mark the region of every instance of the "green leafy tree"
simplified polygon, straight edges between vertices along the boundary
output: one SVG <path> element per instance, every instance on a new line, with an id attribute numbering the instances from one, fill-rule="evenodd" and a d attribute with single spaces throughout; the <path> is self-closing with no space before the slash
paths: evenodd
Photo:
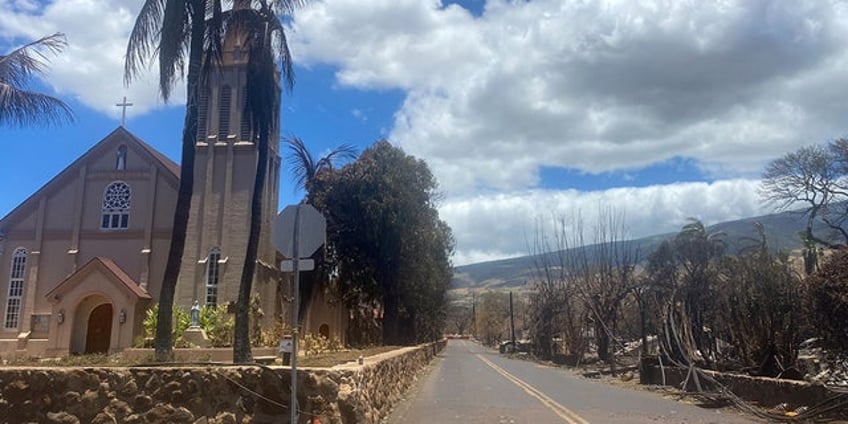
<path id="1" fill-rule="evenodd" d="M 472 313 L 472 308 L 470 303 L 456 301 L 451 303 L 447 310 L 447 319 L 446 332 L 459 335 L 466 335 L 471 331 Z"/>
<path id="2" fill-rule="evenodd" d="M 480 300 L 477 306 L 477 326 L 478 336 L 485 345 L 494 345 L 501 341 L 506 340 L 510 338 L 509 305 L 509 297 L 508 293 L 502 292 L 487 291 L 480 296 Z"/>
<path id="3" fill-rule="evenodd" d="M 320 174 L 313 188 L 314 202 L 327 215 L 329 252 L 339 281 L 339 290 L 349 305 L 354 307 L 378 301 L 382 316 L 382 337 L 385 344 L 408 344 L 437 337 L 442 327 L 446 292 L 452 273 L 450 259 L 454 244 L 450 229 L 438 216 L 435 203 L 437 199 L 437 184 L 425 162 L 408 155 L 385 141 L 380 141 L 363 152 L 357 160 L 335 172 Z"/>
<path id="4" fill-rule="evenodd" d="M 190 325 L 190 316 L 189 312 L 181 308 L 177 307 L 172 309 L 172 321 L 171 335 L 174 341 L 180 341 L 183 334 Z M 145 337 L 149 338 L 154 336 L 158 328 L 159 305 L 155 304 L 152 308 L 148 309 L 142 324 L 144 331 Z"/>
<path id="5" fill-rule="evenodd" d="M 54 97 L 26 89 L 26 87 L 34 76 L 44 75 L 46 69 L 47 59 L 46 53 L 59 53 L 66 45 L 64 34 L 55 33 L 15 49 L 4 55 L 0 55 L 0 126 L 17 126 L 42 125 L 69 122 L 73 120 L 73 115 L 69 107 L 62 101 Z"/>
<path id="6" fill-rule="evenodd" d="M 212 347 L 228 347 L 232 346 L 234 329 L 234 320 L 231 314 L 227 310 L 227 304 L 215 305 L 207 304 L 202 307 L 200 312 L 199 323 L 201 327 L 205 332 Z"/>

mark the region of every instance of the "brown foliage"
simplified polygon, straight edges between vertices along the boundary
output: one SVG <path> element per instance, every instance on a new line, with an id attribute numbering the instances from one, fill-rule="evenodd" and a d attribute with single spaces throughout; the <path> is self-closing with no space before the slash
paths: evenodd
<path id="1" fill-rule="evenodd" d="M 848 353 L 848 299 L 848 250 L 839 250 L 809 279 L 809 292 L 812 305 L 813 320 L 822 339 L 822 345 Z"/>

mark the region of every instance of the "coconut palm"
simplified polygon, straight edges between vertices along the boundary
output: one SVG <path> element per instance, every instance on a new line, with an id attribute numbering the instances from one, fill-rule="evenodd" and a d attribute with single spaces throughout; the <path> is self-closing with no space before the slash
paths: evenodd
<path id="1" fill-rule="evenodd" d="M 33 76 L 44 76 L 48 60 L 45 52 L 56 54 L 60 52 L 66 45 L 65 35 L 61 33 L 55 33 L 25 45 L 14 50 L 5 55 L 0 55 L 0 126 L 7 125 L 11 126 L 48 125 L 73 121 L 73 115 L 69 107 L 62 101 L 54 97 L 33 91 L 24 88 Z"/>
<path id="2" fill-rule="evenodd" d="M 289 154 L 287 161 L 291 167 L 291 172 L 297 188 L 305 190 L 306 194 L 301 202 L 311 204 L 312 191 L 317 178 L 321 173 L 332 171 L 340 160 L 351 160 L 355 159 L 357 152 L 355 147 L 349 144 L 342 144 L 316 160 L 301 139 L 297 137 L 290 137 L 283 140 L 289 149 Z M 313 290 L 324 277 L 320 270 L 306 272 L 302 274 L 299 294 L 298 325 L 303 322 Z M 323 261 L 323 257 L 314 257 L 317 262 Z M 323 256 L 320 250 L 316 255 Z"/>
<path id="3" fill-rule="evenodd" d="M 252 362 L 252 356 L 249 338 L 249 306 L 262 226 L 262 206 L 268 167 L 270 137 L 276 134 L 280 110 L 280 76 L 289 90 L 293 87 L 294 78 L 292 59 L 287 45 L 284 27 L 280 22 L 277 13 L 291 14 L 295 7 L 302 5 L 305 1 L 289 0 L 277 0 L 272 3 L 259 0 L 255 8 L 250 8 L 238 3 L 232 11 L 224 16 L 228 31 L 236 31 L 244 40 L 244 47 L 247 53 L 246 103 L 243 119 L 248 119 L 251 125 L 252 133 L 256 135 L 258 148 L 257 167 L 251 200 L 251 215 L 248 239 L 236 306 L 233 351 L 234 363 Z"/>
<path id="4" fill-rule="evenodd" d="M 171 334 L 174 295 L 183 255 L 193 187 L 195 152 L 195 138 L 197 133 L 199 88 L 201 84 L 205 41 L 209 40 L 208 48 L 212 51 L 221 44 L 220 32 L 210 31 L 207 22 L 207 10 L 211 11 L 212 22 L 218 22 L 221 15 L 221 0 L 145 0 L 134 25 L 127 46 L 125 66 L 125 83 L 129 84 L 144 71 L 149 60 L 159 58 L 159 87 L 162 98 L 167 102 L 178 79 L 182 77 L 187 63 L 186 109 L 182 138 L 182 152 L 180 178 L 169 253 L 160 291 L 157 326 L 154 344 L 156 361 L 167 361 L 173 358 L 173 340 Z M 205 54 L 210 58 L 216 55 Z"/>
<path id="5" fill-rule="evenodd" d="M 339 160 L 350 160 L 355 159 L 357 152 L 354 146 L 347 144 L 343 144 L 337 147 L 323 156 L 316 160 L 310 152 L 303 141 L 297 137 L 291 137 L 284 140 L 290 151 L 288 162 L 291 167 L 292 176 L 294 176 L 296 187 L 306 191 L 306 195 L 302 201 L 306 203 L 310 203 L 310 192 L 317 176 L 324 172 L 333 170 Z"/>

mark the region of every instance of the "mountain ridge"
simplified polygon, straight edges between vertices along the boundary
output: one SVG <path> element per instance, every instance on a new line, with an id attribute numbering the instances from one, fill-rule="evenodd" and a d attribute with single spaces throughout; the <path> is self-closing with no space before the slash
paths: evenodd
<path id="1" fill-rule="evenodd" d="M 804 210 L 790 210 L 752 217 L 720 222 L 707 227 L 708 233 L 724 233 L 724 239 L 727 245 L 727 252 L 734 256 L 743 248 L 751 243 L 751 239 L 757 236 L 754 223 L 758 222 L 762 225 L 769 248 L 775 251 L 789 252 L 803 248 L 799 234 L 804 230 Z M 488 288 L 492 289 L 520 287 L 532 279 L 533 255 L 517 257 L 458 266 L 454 268 L 454 276 L 451 282 L 451 289 L 476 288 Z M 639 256 L 642 261 L 663 241 L 674 237 L 678 232 L 671 232 L 618 242 L 628 244 L 639 249 Z M 820 223 L 813 228 L 821 232 L 826 228 Z M 566 249 L 566 254 L 574 249 Z"/>

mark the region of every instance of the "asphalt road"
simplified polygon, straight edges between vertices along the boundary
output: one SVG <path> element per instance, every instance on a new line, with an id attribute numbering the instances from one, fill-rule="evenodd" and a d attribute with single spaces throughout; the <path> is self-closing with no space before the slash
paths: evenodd
<path id="1" fill-rule="evenodd" d="M 435 361 L 429 374 L 413 388 L 406 401 L 397 406 L 385 423 L 450 423 L 454 424 L 477 423 L 515 424 L 532 423 L 558 424 L 647 423 L 682 423 L 691 424 L 760 422 L 728 410 L 705 409 L 663 398 L 654 393 L 619 387 L 583 378 L 566 369 L 546 366 L 527 361 L 506 358 L 494 351 L 466 340 L 450 340 L 446 348 Z"/>

